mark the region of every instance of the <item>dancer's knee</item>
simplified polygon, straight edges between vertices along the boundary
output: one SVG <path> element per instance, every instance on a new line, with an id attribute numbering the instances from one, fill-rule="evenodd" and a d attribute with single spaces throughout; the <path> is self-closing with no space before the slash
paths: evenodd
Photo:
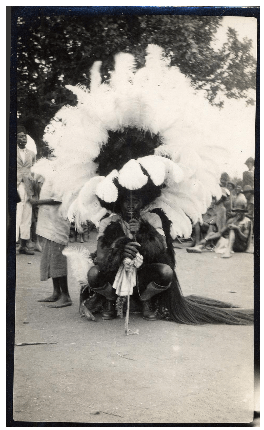
<path id="1" fill-rule="evenodd" d="M 99 267 L 97 266 L 93 266 L 88 272 L 88 281 L 90 285 L 92 285 L 96 283 L 98 279 L 99 274 L 100 270 L 99 272 Z"/>
<path id="2" fill-rule="evenodd" d="M 164 264 L 160 265 L 158 270 L 160 281 L 160 285 L 164 285 L 165 286 L 170 284 L 172 280 L 173 275 L 173 271 L 170 266 L 166 265 L 167 264 Z"/>

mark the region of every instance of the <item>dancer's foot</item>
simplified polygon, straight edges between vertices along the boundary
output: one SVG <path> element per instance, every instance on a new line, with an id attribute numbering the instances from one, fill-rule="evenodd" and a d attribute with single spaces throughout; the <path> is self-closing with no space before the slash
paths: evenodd
<path id="1" fill-rule="evenodd" d="M 48 307 L 57 308 L 65 307 L 73 305 L 72 304 L 72 302 L 69 296 L 64 296 L 62 295 L 59 300 L 55 303 L 50 305 L 48 305 Z"/>
<path id="2" fill-rule="evenodd" d="M 143 318 L 149 321 L 153 321 L 157 320 L 157 318 L 156 311 L 153 311 L 152 309 L 151 300 L 144 300 L 146 301 L 142 301 L 143 309 Z"/>
<path id="3" fill-rule="evenodd" d="M 94 316 L 90 310 L 82 303 L 80 306 L 80 312 L 81 316 L 86 318 L 88 320 L 96 321 L 95 317 Z"/>
<path id="4" fill-rule="evenodd" d="M 59 300 L 61 296 L 60 295 L 52 294 L 52 295 L 46 298 L 38 300 L 38 302 L 55 302 Z"/>
<path id="5" fill-rule="evenodd" d="M 102 313 L 102 319 L 105 320 L 110 320 L 115 318 L 116 317 L 115 302 L 116 301 L 108 300 L 107 299 L 105 306 L 105 308 Z"/>

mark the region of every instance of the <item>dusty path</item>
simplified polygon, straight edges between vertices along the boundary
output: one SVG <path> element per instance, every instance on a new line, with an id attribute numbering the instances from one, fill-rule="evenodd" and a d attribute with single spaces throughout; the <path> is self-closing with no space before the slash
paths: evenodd
<path id="1" fill-rule="evenodd" d="M 36 301 L 52 292 L 52 281 L 39 282 L 40 253 L 33 256 L 17 255 L 16 336 L 16 343 L 44 342 L 48 344 L 15 346 L 14 402 L 14 420 L 32 422 L 107 423 L 243 423 L 252 421 L 253 401 L 253 327 L 223 326 L 219 325 L 189 326 L 163 321 L 147 322 L 137 314 L 131 315 L 131 329 L 139 329 L 139 335 L 124 336 L 124 320 L 103 321 L 99 317 L 97 322 L 89 322 L 78 315 L 78 287 L 70 275 L 69 282 L 73 306 L 54 310 Z M 234 254 L 230 260 L 224 260 L 213 253 L 187 254 L 185 250 L 176 250 L 179 277 L 184 295 L 197 294 L 231 302 L 242 307 L 253 308 L 253 254 Z M 80 245 L 94 248 L 94 239 L 91 243 Z"/>

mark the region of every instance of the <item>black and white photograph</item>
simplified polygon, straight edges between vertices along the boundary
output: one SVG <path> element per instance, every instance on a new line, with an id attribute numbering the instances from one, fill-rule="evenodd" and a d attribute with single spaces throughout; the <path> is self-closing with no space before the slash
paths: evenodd
<path id="1" fill-rule="evenodd" d="M 259 25 L 260 7 L 211 6 L 11 6 L 7 8 L 7 73 L 8 77 L 7 188 L 7 426 L 192 426 L 259 426 L 259 195 Z"/>

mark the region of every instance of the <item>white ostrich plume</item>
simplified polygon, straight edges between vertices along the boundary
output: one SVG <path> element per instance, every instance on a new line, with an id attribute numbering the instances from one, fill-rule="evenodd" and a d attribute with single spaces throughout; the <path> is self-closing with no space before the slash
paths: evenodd
<path id="1" fill-rule="evenodd" d="M 90 80 L 91 78 L 90 87 L 90 91 L 93 93 L 95 91 L 100 87 L 102 79 L 101 78 L 100 70 L 102 62 L 100 61 L 95 61 L 90 71 Z"/>
<path id="2" fill-rule="evenodd" d="M 164 163 L 162 158 L 154 155 L 150 155 L 150 156 L 143 157 L 138 159 L 137 160 L 143 168 L 147 171 L 151 179 L 156 186 L 160 186 L 164 181 L 166 172 Z"/>
<path id="3" fill-rule="evenodd" d="M 53 178 L 57 170 L 56 165 L 56 161 L 54 160 L 50 160 L 46 158 L 42 158 L 38 160 L 31 169 L 31 172 L 37 175 L 43 176 L 45 179 L 49 179 Z"/>
<path id="4" fill-rule="evenodd" d="M 128 53 L 120 53 L 115 55 L 115 68 L 111 75 L 111 86 L 116 90 L 122 91 L 128 89 L 131 85 L 133 79 L 135 68 L 135 60 L 134 56 Z"/>
<path id="5" fill-rule="evenodd" d="M 85 103 L 87 96 L 87 89 L 83 86 L 79 85 L 75 86 L 69 85 L 65 85 L 66 88 L 71 91 L 77 96 L 79 104 L 80 103 Z"/>
<path id="6" fill-rule="evenodd" d="M 104 178 L 103 176 L 95 176 L 86 182 L 79 193 L 77 197 L 72 203 L 69 208 L 67 215 L 68 219 L 72 222 L 74 221 L 77 229 L 80 230 L 82 229 L 82 224 L 88 220 L 91 220 L 96 226 L 98 222 L 107 212 L 105 208 L 102 208 L 97 197 L 95 193 L 96 188 L 98 185 Z"/>
<path id="7" fill-rule="evenodd" d="M 37 155 L 37 148 L 34 140 L 28 135 L 27 136 L 27 149 L 28 149 L 34 152 L 35 155 Z"/>
<path id="8" fill-rule="evenodd" d="M 117 170 L 114 170 L 107 176 L 97 185 L 96 190 L 96 195 L 102 200 L 108 203 L 114 202 L 117 200 L 118 196 L 118 192 L 117 188 L 113 182 L 113 179 L 118 178 L 119 174 Z"/>
<path id="9" fill-rule="evenodd" d="M 87 284 L 87 274 L 89 270 L 94 264 L 89 251 L 85 248 L 71 246 L 67 246 L 61 253 L 66 256 L 72 271 L 73 276 L 76 281 L 79 289 L 79 284 Z"/>
<path id="10" fill-rule="evenodd" d="M 119 173 L 119 184 L 123 187 L 128 189 L 129 190 L 136 190 L 142 188 L 148 182 L 148 178 L 143 172 L 137 160 L 131 159 L 123 166 Z"/>

